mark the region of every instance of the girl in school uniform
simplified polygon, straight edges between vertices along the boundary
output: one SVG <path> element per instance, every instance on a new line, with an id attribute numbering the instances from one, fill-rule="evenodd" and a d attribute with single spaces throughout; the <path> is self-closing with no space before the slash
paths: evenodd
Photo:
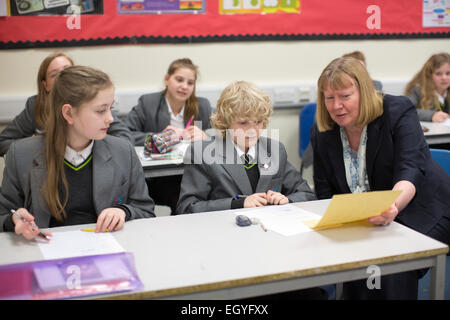
<path id="1" fill-rule="evenodd" d="M 450 85 L 450 54 L 443 52 L 444 53 L 435 54 L 430 57 L 421 69 L 407 85 L 405 90 L 405 94 L 416 107 L 420 121 L 444 122 L 449 117 L 450 107 L 450 94 L 448 93 Z"/>
<path id="2" fill-rule="evenodd" d="M 49 114 L 45 107 L 56 77 L 61 70 L 74 65 L 73 60 L 62 52 L 56 52 L 46 57 L 41 64 L 38 72 L 37 81 L 38 93 L 28 98 L 24 110 L 14 118 L 12 122 L 0 133 L 0 156 L 4 156 L 8 150 L 12 142 L 18 139 L 29 137 L 36 134 L 41 134 L 45 126 L 46 119 Z M 121 137 L 133 143 L 133 139 L 131 134 L 127 127 L 121 123 L 116 114 L 113 114 L 114 120 L 108 129 L 108 134 Z"/>
<path id="3" fill-rule="evenodd" d="M 307 201 L 316 199 L 314 194 L 297 170 L 288 162 L 286 150 L 281 142 L 268 138 L 260 136 L 263 129 L 267 126 L 272 109 L 269 96 L 250 83 L 242 81 L 230 84 L 222 93 L 217 104 L 217 113 L 211 116 L 213 127 L 220 132 L 213 140 L 196 142 L 187 150 L 185 158 L 185 165 L 177 211 L 179 214 L 252 207 L 258 207 L 268 205 L 280 205 L 292 202 Z"/>
<path id="4" fill-rule="evenodd" d="M 36 238 L 42 228 L 91 223 L 96 223 L 96 231 L 101 232 L 108 230 L 113 231 L 121 229 L 126 221 L 133 219 L 154 217 L 154 203 L 147 193 L 143 171 L 136 153 L 132 145 L 123 139 L 107 135 L 107 130 L 114 120 L 111 111 L 114 100 L 114 86 L 106 74 L 98 70 L 82 66 L 71 66 L 59 72 L 50 94 L 46 129 L 44 134 L 14 141 L 5 157 L 5 166 L 0 198 L 0 231 L 14 231 L 28 239 Z M 10 213 L 11 209 L 16 211 L 22 218 Z"/>
<path id="5" fill-rule="evenodd" d="M 193 140 L 203 139 L 207 137 L 205 130 L 210 128 L 210 121 L 211 107 L 208 99 L 195 96 L 195 91 L 198 69 L 189 58 L 174 60 L 170 65 L 164 78 L 165 88 L 162 92 L 147 94 L 140 97 L 138 103 L 129 113 L 125 121 L 126 124 L 133 134 L 136 145 L 142 146 L 146 137 L 149 133 L 161 132 L 168 129 L 173 129 L 181 138 Z M 173 215 L 175 214 L 176 204 L 178 200 L 181 176 L 171 176 L 148 179 L 150 194 L 157 204 L 170 206 Z M 189 127 L 185 128 L 188 123 L 193 123 Z M 194 121 L 190 121 L 192 117 Z"/>

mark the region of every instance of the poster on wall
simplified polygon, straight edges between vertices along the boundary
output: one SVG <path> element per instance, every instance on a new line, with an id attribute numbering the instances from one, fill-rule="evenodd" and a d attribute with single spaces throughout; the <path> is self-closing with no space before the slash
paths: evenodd
<path id="1" fill-rule="evenodd" d="M 221 14 L 256 14 L 279 13 L 300 13 L 300 0 L 220 0 L 220 7 L 219 9 Z"/>
<path id="2" fill-rule="evenodd" d="M 19 16 L 36 15 L 45 16 L 52 15 L 79 14 L 103 14 L 103 0 L 8 0 L 9 4 L 10 16 Z"/>
<path id="3" fill-rule="evenodd" d="M 450 27 L 450 0 L 423 0 L 423 27 Z"/>
<path id="4" fill-rule="evenodd" d="M 448 24 L 449 0 L 337 0 L 333 1 L 315 0 L 221 0 L 199 1 L 165 0 L 110 0 L 106 1 L 94 0 L 77 1 L 73 0 L 6 0 L 12 15 L 0 18 L 0 49 L 82 46 L 113 44 L 182 43 L 218 42 L 229 41 L 273 41 L 350 39 L 450 38 L 450 25 Z M 69 5 L 71 9 L 76 5 L 81 6 L 79 12 L 68 13 Z M 424 16 L 424 12 L 432 14 L 429 19 Z M 244 11 L 253 6 L 251 12 Z M 444 1 L 446 7 L 442 10 Z M 439 2 L 441 7 L 436 7 Z"/>
<path id="5" fill-rule="evenodd" d="M 132 13 L 137 14 L 163 14 L 198 13 L 204 13 L 206 6 L 206 0 L 200 1 L 167 0 L 141 0 L 137 1 L 123 0 L 119 0 L 117 5 L 119 14 L 128 14 Z"/>

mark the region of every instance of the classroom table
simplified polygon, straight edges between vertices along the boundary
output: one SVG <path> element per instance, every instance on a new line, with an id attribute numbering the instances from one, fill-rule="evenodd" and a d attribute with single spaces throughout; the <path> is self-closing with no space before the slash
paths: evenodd
<path id="1" fill-rule="evenodd" d="M 426 140 L 429 145 L 450 143 L 450 126 L 442 123 L 430 122 L 421 122 L 421 124 L 422 128 L 426 128 L 429 130 L 425 132 L 424 131 L 424 135 Z"/>
<path id="2" fill-rule="evenodd" d="M 266 232 L 259 226 L 240 227 L 235 224 L 235 215 L 249 209 L 231 210 L 134 220 L 127 222 L 122 230 L 114 232 L 114 236 L 124 249 L 134 254 L 137 272 L 144 286 L 140 292 L 128 292 L 100 297 L 111 299 L 237 299 L 368 278 L 368 266 L 375 265 L 379 267 L 382 275 L 431 267 L 430 299 L 444 299 L 445 259 L 448 246 L 395 222 L 387 226 L 378 227 L 360 223 L 332 229 L 303 233 L 292 236 L 284 236 L 270 230 Z M 0 233 L 0 265 L 38 260 L 43 258 L 36 242 L 29 242 L 12 233 Z M 321 200 L 294 204 L 299 207 L 322 215 L 330 200 Z M 81 229 L 79 226 L 52 228 L 52 232 Z"/>
<path id="3" fill-rule="evenodd" d="M 184 171 L 183 158 L 177 159 L 151 160 L 143 160 L 140 155 L 141 155 L 144 147 L 142 146 L 135 146 L 136 153 L 138 154 L 141 164 L 144 170 L 145 177 L 147 178 L 167 176 L 178 175 L 182 175 Z"/>

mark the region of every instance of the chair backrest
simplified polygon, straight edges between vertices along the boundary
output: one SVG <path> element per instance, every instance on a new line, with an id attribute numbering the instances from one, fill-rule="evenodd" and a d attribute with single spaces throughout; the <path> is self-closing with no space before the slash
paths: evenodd
<path id="1" fill-rule="evenodd" d="M 302 156 L 308 146 L 310 142 L 310 131 L 312 126 L 313 126 L 316 109 L 316 103 L 309 103 L 303 107 L 300 113 L 299 118 L 299 128 L 300 126 L 299 133 L 300 133 L 299 138 L 299 154 L 301 158 Z"/>
<path id="2" fill-rule="evenodd" d="M 439 149 L 430 149 L 430 152 L 433 159 L 435 161 L 446 171 L 449 176 L 450 174 L 450 152 L 449 150 Z"/>

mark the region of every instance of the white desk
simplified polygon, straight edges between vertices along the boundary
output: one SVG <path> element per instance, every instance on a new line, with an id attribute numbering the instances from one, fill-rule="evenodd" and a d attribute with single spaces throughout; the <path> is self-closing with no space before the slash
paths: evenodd
<path id="1" fill-rule="evenodd" d="M 184 168 L 183 159 L 176 159 L 154 160 L 145 160 L 141 159 L 140 155 L 142 152 L 144 147 L 140 146 L 135 146 L 136 153 L 137 153 L 144 171 L 145 176 L 146 178 L 166 176 L 177 175 L 182 175 L 184 171 L 183 166 Z"/>
<path id="2" fill-rule="evenodd" d="M 425 138 L 428 144 L 430 145 L 437 144 L 450 143 L 450 126 L 442 124 L 443 123 L 429 122 L 421 122 L 421 126 L 426 128 L 430 130 L 424 133 Z"/>
<path id="3" fill-rule="evenodd" d="M 371 265 L 379 265 L 382 275 L 423 268 L 431 267 L 431 298 L 443 299 L 444 289 L 445 257 L 448 247 L 441 243 L 396 223 L 383 227 L 372 227 L 356 225 L 287 237 L 271 231 L 265 232 L 258 226 L 240 227 L 235 224 L 235 215 L 227 211 L 143 219 L 127 222 L 122 230 L 113 234 L 126 250 L 134 254 L 138 274 L 145 287 L 141 292 L 117 294 L 106 298 L 133 299 L 164 298 L 169 299 L 230 299 L 241 298 L 368 278 L 367 267 Z M 43 259 L 36 243 L 26 241 L 12 233 L 0 233 L 0 265 Z M 296 204 L 300 207 L 323 214 L 329 200 L 323 200 Z M 62 228 L 53 228 L 52 232 L 79 229 L 79 225 Z"/>

